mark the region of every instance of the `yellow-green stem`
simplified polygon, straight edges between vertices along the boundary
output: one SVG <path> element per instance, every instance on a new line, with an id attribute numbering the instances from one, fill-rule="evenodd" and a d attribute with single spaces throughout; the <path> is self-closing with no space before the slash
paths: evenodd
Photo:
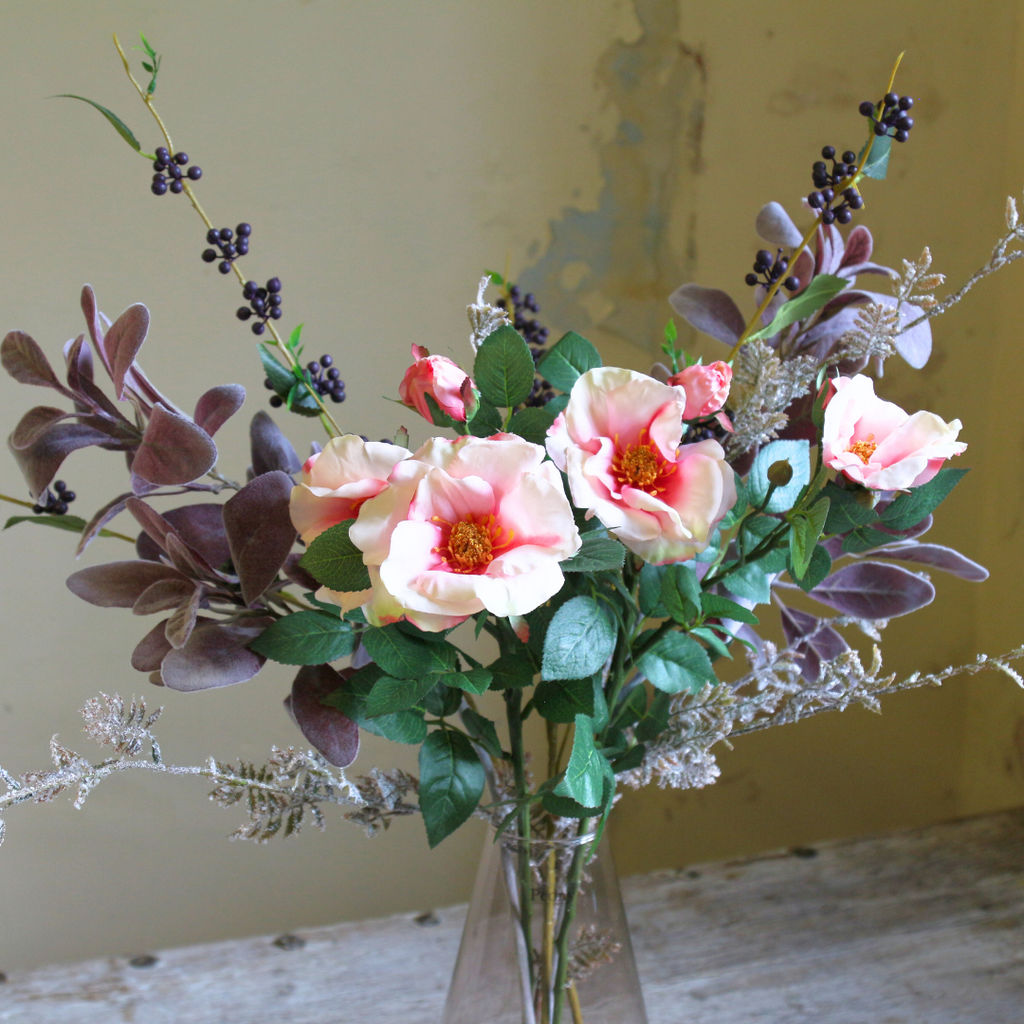
<path id="1" fill-rule="evenodd" d="M 115 531 L 103 529 L 102 535 L 123 540 L 133 544 L 136 542 L 136 538 Z M 14 498 L 0 493 L 0 500 L 31 509 L 34 508 L 34 503 Z"/>

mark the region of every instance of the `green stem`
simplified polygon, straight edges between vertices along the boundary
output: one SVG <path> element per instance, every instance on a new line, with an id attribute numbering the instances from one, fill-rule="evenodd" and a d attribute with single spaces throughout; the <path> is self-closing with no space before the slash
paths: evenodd
<path id="1" fill-rule="evenodd" d="M 534 984 L 534 974 L 532 958 L 532 875 L 529 844 L 531 836 L 530 807 L 527 801 L 518 814 L 517 860 L 520 895 L 520 922 L 525 945 L 529 985 L 531 992 Z M 528 789 L 525 766 L 525 752 L 521 703 L 522 691 L 516 687 L 504 690 L 516 796 L 517 801 L 522 800 L 527 794 Z"/>
<path id="2" fill-rule="evenodd" d="M 585 862 L 587 842 L 582 841 L 582 837 L 586 835 L 590 819 L 580 819 L 577 836 L 580 840 L 575 848 L 568 875 L 565 908 L 555 947 L 557 959 L 557 964 L 554 983 L 554 1004 L 551 1024 L 561 1024 L 566 995 L 569 943 L 577 908 L 580 881 Z"/>

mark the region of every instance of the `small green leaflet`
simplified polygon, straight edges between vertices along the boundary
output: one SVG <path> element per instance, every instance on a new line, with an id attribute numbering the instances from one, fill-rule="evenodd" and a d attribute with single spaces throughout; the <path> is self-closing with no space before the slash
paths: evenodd
<path id="1" fill-rule="evenodd" d="M 487 668 L 477 667 L 458 672 L 450 673 L 442 677 L 443 684 L 477 695 L 481 695 L 489 689 L 493 679 L 492 673 Z"/>
<path id="2" fill-rule="evenodd" d="M 257 346 L 264 372 L 276 394 L 285 400 L 290 411 L 309 416 L 317 415 L 319 410 L 315 400 L 304 382 L 299 382 L 292 371 L 281 363 L 272 355 L 263 343 Z"/>
<path id="3" fill-rule="evenodd" d="M 594 598 L 580 596 L 571 599 L 561 606 L 553 617 L 545 635 L 541 671 L 542 679 L 578 679 L 590 676 L 601 669 L 615 647 L 617 633 Z"/>
<path id="4" fill-rule="evenodd" d="M 878 180 L 886 179 L 888 165 L 891 149 L 892 139 L 888 136 L 875 136 L 872 128 L 872 136 L 871 150 L 867 162 L 863 164 L 862 169 L 865 176 Z M 868 144 L 866 143 L 858 159 L 858 163 L 862 158 Z"/>
<path id="5" fill-rule="evenodd" d="M 575 332 L 570 331 L 563 336 L 547 353 L 541 360 L 537 368 L 538 372 L 558 390 L 568 393 L 580 376 L 590 370 L 601 366 L 602 362 L 597 349 L 586 339 Z"/>
<path id="6" fill-rule="evenodd" d="M 300 559 L 300 566 L 305 569 L 320 583 L 332 590 L 344 592 L 358 592 L 370 588 L 370 578 L 363 560 L 363 552 L 349 539 L 349 529 L 356 520 L 352 519 L 333 526 L 314 539 Z"/>
<path id="7" fill-rule="evenodd" d="M 494 758 L 501 759 L 505 757 L 493 722 L 472 709 L 467 708 L 461 712 L 462 721 L 471 738 L 475 742 Z"/>
<path id="8" fill-rule="evenodd" d="M 488 666 L 487 670 L 493 675 L 490 689 L 498 690 L 514 688 L 521 688 L 532 685 L 533 681 L 534 671 L 532 664 L 527 656 L 511 652 L 506 652 Z"/>
<path id="9" fill-rule="evenodd" d="M 84 520 L 76 516 L 66 515 L 61 516 L 45 514 L 37 515 L 29 515 L 13 516 L 7 519 L 3 529 L 7 529 L 22 522 L 35 523 L 39 525 L 51 527 L 79 534 L 83 532 L 87 524 Z M 102 528 L 97 536 L 106 537 L 115 537 L 120 535 Z"/>
<path id="10" fill-rule="evenodd" d="M 533 699 L 537 711 L 548 721 L 559 723 L 573 723 L 577 715 L 593 716 L 595 708 L 593 679 L 543 681 L 536 688 Z"/>
<path id="11" fill-rule="evenodd" d="M 572 750 L 563 780 L 555 787 L 554 794 L 569 797 L 585 807 L 599 807 L 601 803 L 606 762 L 595 746 L 591 720 L 587 715 L 576 715 Z"/>
<path id="12" fill-rule="evenodd" d="M 678 632 L 669 632 L 660 639 L 654 647 L 643 655 L 637 663 L 637 667 L 656 688 L 672 695 L 683 691 L 696 692 L 706 683 L 714 679 L 714 673 L 706 651 L 699 643 L 688 636 Z"/>
<path id="13" fill-rule="evenodd" d="M 830 481 L 823 489 L 823 493 L 830 501 L 829 514 L 826 521 L 825 533 L 831 535 L 845 533 L 862 526 L 875 522 L 878 517 L 872 508 L 859 502 L 854 492 L 849 491 Z M 865 497 L 870 497 L 870 493 L 861 491 Z"/>
<path id="14" fill-rule="evenodd" d="M 543 408 L 528 407 L 518 411 L 513 415 L 509 424 L 508 431 L 517 434 L 532 443 L 544 446 L 547 433 L 554 421 L 556 415 Z"/>
<path id="15" fill-rule="evenodd" d="M 595 531 L 582 535 L 582 544 L 580 549 L 575 555 L 559 564 L 563 572 L 581 572 L 611 570 L 616 570 L 622 567 L 625 555 L 625 548 L 619 541 L 609 537 L 602 531 Z"/>
<path id="16" fill-rule="evenodd" d="M 823 545 L 819 544 L 813 548 L 809 565 L 804 575 L 798 579 L 791 570 L 791 575 L 803 591 L 809 592 L 819 585 L 829 574 L 832 568 L 832 559 L 829 553 Z"/>
<path id="17" fill-rule="evenodd" d="M 348 623 L 343 622 L 336 610 L 334 615 L 325 612 L 302 610 L 286 616 L 274 622 L 249 644 L 251 650 L 279 663 L 291 665 L 316 665 L 328 663 L 352 653 L 356 641 L 355 632 Z"/>
<path id="18" fill-rule="evenodd" d="M 141 154 L 141 148 L 140 144 L 126 124 L 113 112 L 97 103 L 84 97 L 73 94 L 58 94 L 55 98 L 73 98 L 91 105 L 101 113 L 115 129 L 122 138 L 137 152 L 151 160 L 156 158 L 151 154 Z"/>
<path id="19" fill-rule="evenodd" d="M 661 593 L 662 579 L 665 573 L 665 567 L 656 566 L 645 562 L 640 572 L 639 605 L 641 612 L 645 617 L 664 618 L 669 614 L 661 600 Z"/>
<path id="20" fill-rule="evenodd" d="M 396 679 L 386 675 L 381 676 L 374 684 L 365 701 L 364 712 L 369 719 L 413 708 L 438 684 L 438 674 L 428 674 L 415 679 Z"/>
<path id="21" fill-rule="evenodd" d="M 535 366 L 531 352 L 521 335 L 510 325 L 504 324 L 485 338 L 478 349 L 474 365 L 473 377 L 482 398 L 499 408 L 511 408 L 524 402 L 529 395 L 534 383 Z"/>
<path id="22" fill-rule="evenodd" d="M 728 598 L 712 593 L 704 593 L 701 600 L 703 612 L 707 616 L 718 619 L 725 619 L 758 626 L 759 620 L 752 612 Z"/>
<path id="23" fill-rule="evenodd" d="M 420 777 L 419 790 L 420 806 L 426 828 L 429 845 L 433 848 L 468 819 L 476 808 L 482 795 L 485 781 L 484 769 L 469 739 L 463 733 L 447 730 L 430 733 L 420 749 L 419 762 Z"/>
<path id="24" fill-rule="evenodd" d="M 143 61 L 142 66 L 146 71 L 150 72 L 152 76 L 147 88 L 147 94 L 152 95 L 155 91 L 158 73 L 160 68 L 161 58 L 156 52 L 146 38 L 140 31 L 140 38 L 143 44 L 144 51 L 150 59 L 150 62 Z"/>
<path id="25" fill-rule="evenodd" d="M 449 644 L 425 642 L 408 635 L 395 624 L 378 628 L 371 627 L 362 632 L 362 641 L 371 658 L 386 673 L 397 679 L 418 679 L 430 673 L 444 673 L 454 668 L 455 650 Z"/>
<path id="26" fill-rule="evenodd" d="M 469 424 L 470 433 L 477 437 L 488 437 L 501 431 L 503 426 L 503 419 L 497 408 L 481 396 L 478 410 Z"/>
<path id="27" fill-rule="evenodd" d="M 673 564 L 667 568 L 662 578 L 661 601 L 671 617 L 680 624 L 689 624 L 701 611 L 701 587 L 693 568 L 685 564 Z"/>
<path id="28" fill-rule="evenodd" d="M 805 291 L 798 296 L 785 302 L 779 309 L 771 324 L 749 336 L 746 340 L 750 341 L 773 337 L 796 322 L 805 319 L 823 307 L 850 284 L 849 279 L 827 274 L 820 274 L 815 277 Z"/>
<path id="29" fill-rule="evenodd" d="M 811 508 L 804 512 L 793 514 L 791 518 L 792 530 L 790 536 L 790 554 L 792 566 L 797 578 L 803 578 L 809 566 L 814 549 L 824 528 L 829 513 L 830 501 L 826 496 L 816 502 Z"/>
<path id="30" fill-rule="evenodd" d="M 365 701 L 374 684 L 383 674 L 379 666 L 371 664 L 359 670 L 340 688 L 324 699 L 324 703 L 338 708 L 363 729 L 394 742 L 413 745 L 421 743 L 427 736 L 427 728 L 422 711 L 408 710 L 374 719 L 368 718 L 365 712 Z"/>
<path id="31" fill-rule="evenodd" d="M 905 530 L 917 525 L 943 501 L 969 470 L 947 467 L 942 469 L 932 480 L 901 495 L 885 508 L 880 517 L 883 524 L 890 529 Z"/>

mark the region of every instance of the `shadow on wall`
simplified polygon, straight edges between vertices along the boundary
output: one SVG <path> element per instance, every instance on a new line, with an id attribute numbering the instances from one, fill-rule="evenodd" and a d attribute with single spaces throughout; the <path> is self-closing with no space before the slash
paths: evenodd
<path id="1" fill-rule="evenodd" d="M 700 169 L 700 149 L 704 120 L 706 74 L 702 56 L 678 40 L 679 16 L 677 0 L 634 0 L 635 13 L 643 32 L 634 42 L 615 41 L 602 55 L 596 73 L 608 103 L 619 111 L 615 136 L 598 144 L 597 153 L 604 184 L 595 210 L 566 207 L 561 217 L 551 222 L 548 249 L 520 274 L 520 285 L 543 297 L 545 314 L 553 324 L 588 332 L 598 344 L 603 335 L 657 352 L 664 324 L 671 314 L 666 297 L 692 275 L 696 256 L 694 246 L 695 200 L 693 182 Z"/>

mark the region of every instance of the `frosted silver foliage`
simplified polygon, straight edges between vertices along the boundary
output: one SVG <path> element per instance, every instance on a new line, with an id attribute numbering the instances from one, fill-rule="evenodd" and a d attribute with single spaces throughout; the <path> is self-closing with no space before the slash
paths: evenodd
<path id="1" fill-rule="evenodd" d="M 332 804 L 349 808 L 343 817 L 361 825 L 371 835 L 388 826 L 391 818 L 417 812 L 418 806 L 405 798 L 417 791 L 418 779 L 401 771 L 383 772 L 375 769 L 368 775 L 350 780 L 316 752 L 274 747 L 265 765 L 241 761 L 234 765 L 210 759 L 204 766 L 166 765 L 151 729 L 163 710 L 149 711 L 140 697 L 126 703 L 120 696 L 101 694 L 81 709 L 87 735 L 101 745 L 112 749 L 113 756 L 95 763 L 59 743 L 55 735 L 49 747 L 54 767 L 16 777 L 0 766 L 0 782 L 7 788 L 0 796 L 0 815 L 15 804 L 48 802 L 67 790 L 76 790 L 74 806 L 80 809 L 91 790 L 112 774 L 130 770 L 146 770 L 168 774 L 205 777 L 215 784 L 210 798 L 223 807 L 243 806 L 249 818 L 230 837 L 265 842 L 277 834 L 297 834 L 308 815 L 319 829 L 324 827 L 323 805 Z M 0 842 L 5 827 L 0 817 Z"/>
<path id="2" fill-rule="evenodd" d="M 484 297 L 487 288 L 491 282 L 489 275 L 484 275 L 479 284 L 476 302 L 467 305 L 467 315 L 471 326 L 470 345 L 475 355 L 484 339 L 504 324 L 511 322 L 506 311 L 487 303 Z"/>

